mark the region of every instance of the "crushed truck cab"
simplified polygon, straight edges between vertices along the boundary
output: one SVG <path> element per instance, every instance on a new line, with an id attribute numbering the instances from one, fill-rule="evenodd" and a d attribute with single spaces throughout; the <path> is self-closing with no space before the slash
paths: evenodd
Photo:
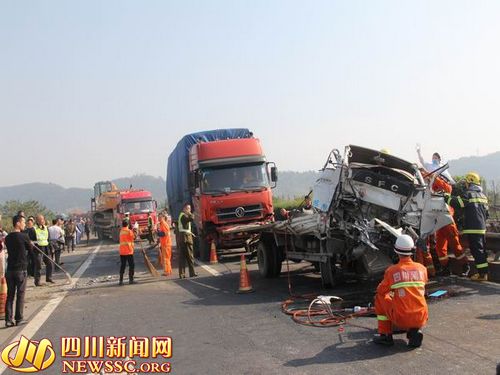
<path id="1" fill-rule="evenodd" d="M 309 260 L 319 269 L 324 286 L 332 286 L 345 278 L 368 279 L 381 277 L 386 268 L 398 259 L 393 251 L 395 236 L 402 233 L 409 233 L 420 243 L 425 243 L 427 236 L 442 227 L 451 223 L 452 219 L 443 196 L 434 193 L 431 188 L 432 184 L 425 183 L 417 165 L 391 155 L 358 146 L 346 146 L 343 155 L 337 149 L 331 152 L 313 188 L 313 200 L 314 212 L 306 214 L 299 211 L 285 221 L 277 222 L 260 230 L 262 232 L 258 246 L 259 268 L 262 276 L 271 277 L 279 276 L 282 262 L 287 255 L 291 260 Z"/>

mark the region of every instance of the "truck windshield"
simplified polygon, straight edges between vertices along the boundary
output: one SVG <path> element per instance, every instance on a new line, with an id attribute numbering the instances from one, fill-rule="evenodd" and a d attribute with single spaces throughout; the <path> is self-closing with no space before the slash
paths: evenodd
<path id="1" fill-rule="evenodd" d="M 207 168 L 202 171 L 201 185 L 203 193 L 228 193 L 232 191 L 250 191 L 263 189 L 269 187 L 269 182 L 266 168 L 266 164 L 262 163 L 257 164 L 213 168 Z"/>
<path id="2" fill-rule="evenodd" d="M 152 212 L 154 210 L 153 205 L 153 201 L 125 201 L 124 203 L 123 201 L 123 206 L 124 212 L 135 213 L 146 213 L 150 211 Z"/>

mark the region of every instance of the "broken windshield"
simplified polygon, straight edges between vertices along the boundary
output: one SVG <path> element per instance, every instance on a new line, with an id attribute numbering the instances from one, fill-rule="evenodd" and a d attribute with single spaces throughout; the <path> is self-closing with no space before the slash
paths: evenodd
<path id="1" fill-rule="evenodd" d="M 201 185 L 203 193 L 209 194 L 218 193 L 228 193 L 232 191 L 249 191 L 265 189 L 269 187 L 269 181 L 265 163 L 235 166 L 208 168 L 203 169 L 201 177 Z"/>

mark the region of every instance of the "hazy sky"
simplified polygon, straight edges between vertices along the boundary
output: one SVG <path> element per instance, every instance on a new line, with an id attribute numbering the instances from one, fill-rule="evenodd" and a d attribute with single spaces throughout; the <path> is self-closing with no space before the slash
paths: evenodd
<path id="1" fill-rule="evenodd" d="M 283 170 L 320 169 L 330 149 L 351 143 L 378 149 L 384 147 L 405 158 L 416 160 L 415 143 L 420 142 L 427 157 L 437 149 L 447 160 L 466 155 L 486 154 L 500 150 L 500 1 L 372 1 L 256 1 L 146 1 L 2 1 L 0 5 L 0 143 L 2 167 L 0 186 L 36 181 L 57 183 L 66 186 L 91 187 L 96 180 L 128 176 L 141 172 L 165 177 L 166 159 L 182 134 L 221 127 L 249 127 L 261 140 L 269 158 Z"/>

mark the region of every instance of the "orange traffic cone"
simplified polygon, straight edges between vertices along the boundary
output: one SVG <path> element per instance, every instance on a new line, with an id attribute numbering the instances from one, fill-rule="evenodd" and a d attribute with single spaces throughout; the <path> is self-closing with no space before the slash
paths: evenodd
<path id="1" fill-rule="evenodd" d="M 217 264 L 218 262 L 216 250 L 215 243 L 214 241 L 211 242 L 210 257 L 210 264 Z"/>
<path id="2" fill-rule="evenodd" d="M 240 283 L 238 293 L 247 293 L 254 292 L 254 290 L 251 285 L 250 279 L 247 267 L 246 266 L 246 262 L 245 255 L 243 254 L 241 255 L 240 270 Z"/>
<path id="3" fill-rule="evenodd" d="M 0 281 L 0 319 L 4 319 L 5 317 L 5 307 L 7 296 L 7 289 L 6 278 L 2 277 Z"/>

